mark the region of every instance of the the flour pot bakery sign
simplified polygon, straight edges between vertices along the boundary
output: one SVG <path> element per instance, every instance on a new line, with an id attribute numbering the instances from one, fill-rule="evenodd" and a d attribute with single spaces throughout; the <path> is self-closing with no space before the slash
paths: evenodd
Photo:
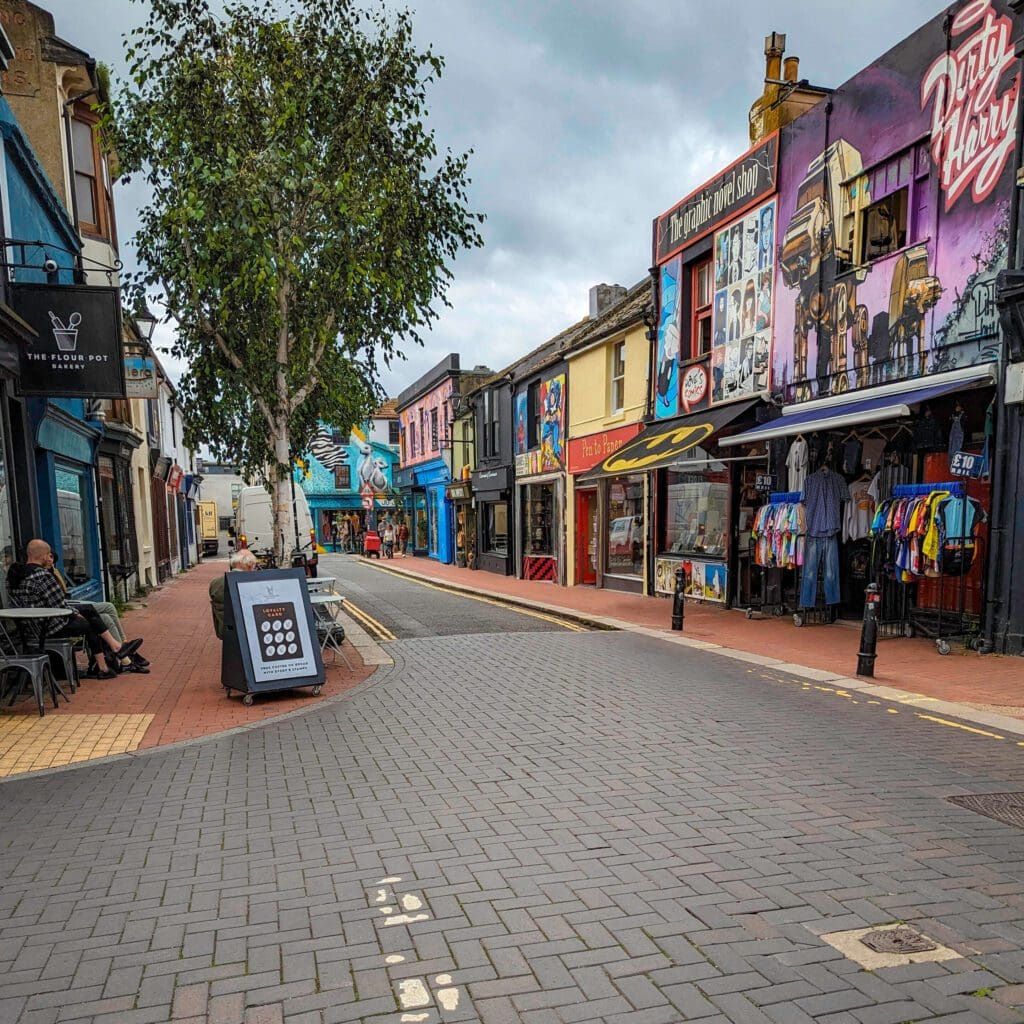
<path id="1" fill-rule="evenodd" d="M 655 222 L 655 262 L 659 264 L 680 250 L 703 237 L 719 225 L 733 219 L 776 189 L 779 142 L 777 132 L 760 143 L 719 175 L 688 196 Z"/>
<path id="2" fill-rule="evenodd" d="M 125 389 L 119 294 L 117 288 L 17 284 L 12 287 L 12 304 L 16 312 L 37 333 L 33 344 L 21 349 L 19 389 L 20 394 L 59 397 L 124 397 Z"/>

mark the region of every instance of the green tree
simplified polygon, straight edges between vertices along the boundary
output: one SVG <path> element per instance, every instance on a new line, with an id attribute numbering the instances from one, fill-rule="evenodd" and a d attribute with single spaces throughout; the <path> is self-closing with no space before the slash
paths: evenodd
<path id="1" fill-rule="evenodd" d="M 129 80 L 120 84 L 103 124 L 116 146 L 123 175 L 143 177 L 151 193 L 135 237 L 141 271 L 126 278 L 130 303 L 149 295 L 161 302 L 177 328 L 172 353 L 190 366 L 180 385 L 187 412 L 187 440 L 241 465 L 273 489 L 277 542 L 291 535 L 290 472 L 293 456 L 305 451 L 320 419 L 343 428 L 363 421 L 381 396 L 378 374 L 433 322 L 451 281 L 451 264 L 460 250 L 482 244 L 478 228 L 483 218 L 467 209 L 468 156 L 440 150 L 427 119 L 427 90 L 442 72 L 443 60 L 430 49 L 416 49 L 410 13 L 360 8 L 348 0 L 234 0 L 220 16 L 206 0 L 145 0 L 149 17 L 128 36 Z"/>

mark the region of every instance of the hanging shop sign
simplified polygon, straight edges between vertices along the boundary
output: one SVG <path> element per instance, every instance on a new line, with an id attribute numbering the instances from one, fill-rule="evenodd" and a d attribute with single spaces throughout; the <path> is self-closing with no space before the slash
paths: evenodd
<path id="1" fill-rule="evenodd" d="M 727 169 L 683 200 L 656 221 L 655 262 L 659 264 L 692 243 L 705 236 L 717 226 L 738 216 L 776 189 L 779 148 L 778 132 L 754 147 Z"/>
<path id="2" fill-rule="evenodd" d="M 22 349 L 18 387 L 19 394 L 55 397 L 113 398 L 126 396 L 124 359 L 121 340 L 121 314 L 118 288 L 110 288 L 25 284 L 11 285 L 12 307 L 38 334 L 33 344 Z"/>
<path id="3" fill-rule="evenodd" d="M 628 426 L 600 432 L 576 438 L 570 438 L 568 442 L 568 472 L 575 474 L 582 473 L 591 469 L 608 456 L 612 454 L 639 433 L 643 424 L 636 423 Z"/>
<path id="4" fill-rule="evenodd" d="M 154 359 L 143 357 L 124 357 L 124 368 L 126 388 L 125 394 L 126 398 L 154 399 L 159 396 L 159 387 Z"/>
<path id="5" fill-rule="evenodd" d="M 465 481 L 457 483 L 449 484 L 446 489 L 446 494 L 449 500 L 457 502 L 464 502 L 470 500 L 471 496 L 470 489 L 470 485 L 468 481 Z"/>
<path id="6" fill-rule="evenodd" d="M 680 411 L 686 414 L 709 408 L 711 391 L 708 364 L 708 360 L 685 366 L 681 369 L 679 396 L 680 400 Z"/>
<path id="7" fill-rule="evenodd" d="M 225 627 L 222 661 L 222 684 L 227 688 L 255 694 L 312 685 L 316 694 L 324 681 L 324 668 L 303 568 L 229 573 L 225 577 Z"/>
<path id="8" fill-rule="evenodd" d="M 177 493 L 180 489 L 183 475 L 183 471 L 181 466 L 174 464 L 169 468 L 166 483 L 167 489 L 172 492 Z"/>
<path id="9" fill-rule="evenodd" d="M 968 478 L 979 479 L 988 475 L 988 461 L 986 452 L 976 453 L 957 451 L 950 459 L 950 470 L 953 475 Z"/>

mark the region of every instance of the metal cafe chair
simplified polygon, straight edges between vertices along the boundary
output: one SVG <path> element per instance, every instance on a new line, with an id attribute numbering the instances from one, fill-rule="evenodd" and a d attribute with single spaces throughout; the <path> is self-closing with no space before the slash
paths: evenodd
<path id="1" fill-rule="evenodd" d="M 58 707 L 58 696 L 60 692 L 52 671 L 49 654 L 45 652 L 33 654 L 21 653 L 1 621 L 0 623 L 0 676 L 5 682 L 11 673 L 23 673 L 28 677 L 38 709 L 40 718 L 45 716 L 44 693 L 48 687 L 54 704 L 54 709 Z M 13 706 L 21 691 L 20 686 L 12 685 L 9 690 L 0 685 L 0 701 L 10 693 L 10 700 L 8 706 Z"/>
<path id="2" fill-rule="evenodd" d="M 64 677 L 67 681 L 72 693 L 76 693 L 80 685 L 76 655 L 76 651 L 79 646 L 79 638 L 68 638 L 66 639 L 46 639 L 45 644 L 46 653 L 51 656 L 51 672 L 55 666 L 55 663 L 60 663 L 64 672 Z"/>

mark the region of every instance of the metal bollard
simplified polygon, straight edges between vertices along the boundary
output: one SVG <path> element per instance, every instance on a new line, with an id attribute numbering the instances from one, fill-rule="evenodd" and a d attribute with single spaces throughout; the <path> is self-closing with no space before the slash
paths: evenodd
<path id="1" fill-rule="evenodd" d="M 685 575 L 682 565 L 675 570 L 675 590 L 673 600 L 672 622 L 671 627 L 673 631 L 682 631 L 685 609 L 684 589 L 685 585 Z"/>
<path id="2" fill-rule="evenodd" d="M 860 647 L 856 672 L 857 676 L 873 677 L 878 635 L 877 609 L 880 602 L 880 594 L 879 587 L 873 583 L 867 587 L 865 594 L 865 603 Z"/>

